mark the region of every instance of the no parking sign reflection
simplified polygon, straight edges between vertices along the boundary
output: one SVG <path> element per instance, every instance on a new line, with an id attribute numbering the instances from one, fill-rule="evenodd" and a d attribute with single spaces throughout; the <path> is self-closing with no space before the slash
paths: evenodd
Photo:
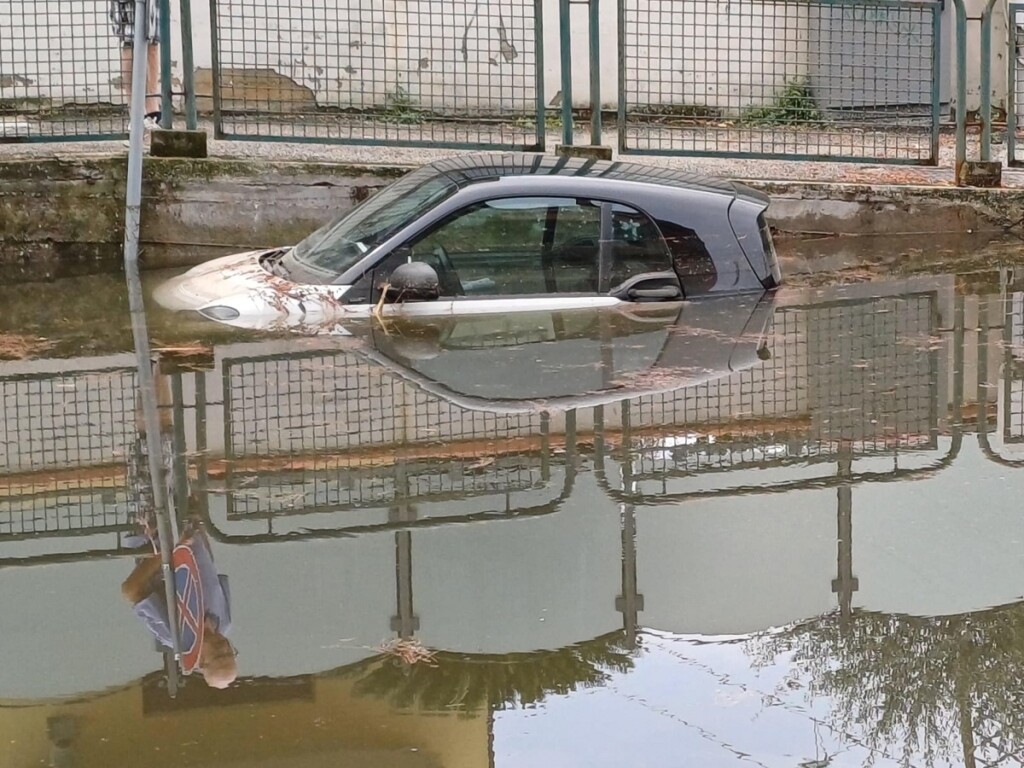
<path id="1" fill-rule="evenodd" d="M 182 671 L 186 674 L 193 672 L 198 666 L 204 636 L 205 620 L 204 599 L 199 569 L 194 553 L 188 544 L 179 544 L 172 552 L 178 619 L 178 625 Z"/>

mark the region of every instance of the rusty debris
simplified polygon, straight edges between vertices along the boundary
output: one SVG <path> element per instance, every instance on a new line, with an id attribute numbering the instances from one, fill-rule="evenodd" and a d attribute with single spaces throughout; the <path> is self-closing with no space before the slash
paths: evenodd
<path id="1" fill-rule="evenodd" d="M 396 638 L 382 643 L 375 649 L 378 653 L 393 657 L 408 665 L 420 663 L 433 667 L 437 666 L 434 652 L 424 647 L 417 639 L 400 639 Z"/>
<path id="2" fill-rule="evenodd" d="M 14 334 L 0 333 L 0 360 L 23 360 L 34 356 L 49 349 L 53 345 L 48 339 L 41 337 L 36 337 Z"/>

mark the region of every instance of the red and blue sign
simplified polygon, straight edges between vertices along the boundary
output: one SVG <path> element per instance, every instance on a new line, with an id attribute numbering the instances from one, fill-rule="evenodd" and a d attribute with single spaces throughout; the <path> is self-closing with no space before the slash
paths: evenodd
<path id="1" fill-rule="evenodd" d="M 205 619 L 204 599 L 199 568 L 194 554 L 189 544 L 180 544 L 172 551 L 172 560 L 177 601 L 178 624 L 182 671 L 186 674 L 193 672 L 198 666 L 204 637 Z"/>

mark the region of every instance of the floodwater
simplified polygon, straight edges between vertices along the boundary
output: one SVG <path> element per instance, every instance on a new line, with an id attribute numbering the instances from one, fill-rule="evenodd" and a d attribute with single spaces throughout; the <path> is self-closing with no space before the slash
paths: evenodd
<path id="1" fill-rule="evenodd" d="M 464 768 L 547 766 L 996 766 L 1024 762 L 1024 286 L 1013 243 L 907 267 L 909 257 L 830 255 L 828 273 L 799 274 L 814 245 L 792 250 L 791 284 L 769 302 L 651 317 L 560 317 L 525 325 L 454 324 L 427 335 L 374 327 L 350 336 L 263 336 L 152 310 L 147 318 L 158 357 L 156 389 L 169 507 L 180 536 L 205 537 L 219 580 L 204 609 L 218 612 L 203 641 L 230 640 L 211 680 L 162 649 L 121 588 L 153 551 L 138 525 L 153 504 L 123 277 L 93 276 L 0 290 L 0 399 L 0 766 L 258 766 L 294 768 L 347 765 Z"/>

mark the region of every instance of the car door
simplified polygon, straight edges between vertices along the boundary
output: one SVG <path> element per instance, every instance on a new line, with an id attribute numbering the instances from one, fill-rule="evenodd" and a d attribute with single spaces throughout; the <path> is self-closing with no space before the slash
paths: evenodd
<path id="1" fill-rule="evenodd" d="M 603 203 L 575 197 L 498 197 L 472 204 L 403 245 L 374 270 L 374 297 L 378 297 L 391 272 L 401 263 L 418 261 L 429 264 L 438 274 L 442 295 L 435 301 L 401 303 L 387 308 L 389 315 L 473 314 L 573 309 L 616 305 L 619 300 L 599 290 Z"/>

